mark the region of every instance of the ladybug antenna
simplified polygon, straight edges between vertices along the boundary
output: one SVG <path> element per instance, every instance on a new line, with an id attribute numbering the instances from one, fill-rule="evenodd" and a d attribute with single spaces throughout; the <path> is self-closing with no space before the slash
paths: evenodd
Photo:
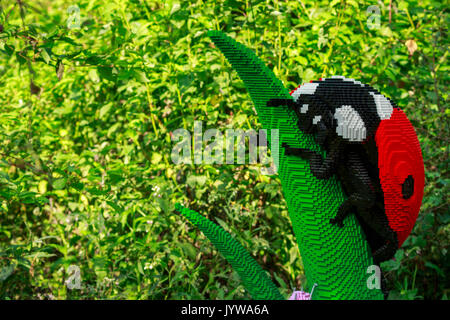
<path id="1" fill-rule="evenodd" d="M 267 102 L 267 106 L 275 107 L 276 106 L 285 105 L 291 108 L 295 108 L 296 106 L 296 104 L 294 100 L 292 99 L 281 99 L 275 98 L 277 99 L 272 99 Z"/>

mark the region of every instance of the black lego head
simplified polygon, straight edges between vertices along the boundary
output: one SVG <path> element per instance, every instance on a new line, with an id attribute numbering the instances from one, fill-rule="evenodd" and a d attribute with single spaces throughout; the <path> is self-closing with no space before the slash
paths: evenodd
<path id="1" fill-rule="evenodd" d="M 300 86 L 290 93 L 294 101 L 293 108 L 297 115 L 299 128 L 306 133 L 315 134 L 317 143 L 322 145 L 328 140 L 341 139 L 347 143 L 361 143 L 374 136 L 381 120 L 390 118 L 393 110 L 394 104 L 372 87 L 342 76 L 333 76 L 333 77 L 310 82 Z"/>

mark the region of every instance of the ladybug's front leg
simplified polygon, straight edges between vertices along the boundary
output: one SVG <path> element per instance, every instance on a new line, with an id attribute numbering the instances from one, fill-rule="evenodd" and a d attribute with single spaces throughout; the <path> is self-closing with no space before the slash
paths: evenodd
<path id="1" fill-rule="evenodd" d="M 337 163 L 339 158 L 339 153 L 341 149 L 336 143 L 327 155 L 325 161 L 320 154 L 316 152 L 303 148 L 294 148 L 289 146 L 285 143 L 283 143 L 282 146 L 285 150 L 285 155 L 293 155 L 301 157 L 303 159 L 309 160 L 310 168 L 313 175 L 318 179 L 327 179 L 331 177 L 335 172 Z"/>
<path id="2" fill-rule="evenodd" d="M 314 156 L 317 154 L 315 152 L 308 149 L 302 148 L 296 148 L 288 146 L 287 143 L 282 143 L 282 146 L 285 150 L 285 155 L 293 155 L 301 157 L 302 159 L 306 159 L 309 160 Z"/>
<path id="3" fill-rule="evenodd" d="M 284 99 L 274 98 L 276 99 L 271 99 L 267 102 L 267 106 L 270 107 L 276 107 L 280 106 L 285 105 L 291 108 L 295 108 L 296 107 L 296 103 L 295 102 L 292 98 L 288 99 Z"/>

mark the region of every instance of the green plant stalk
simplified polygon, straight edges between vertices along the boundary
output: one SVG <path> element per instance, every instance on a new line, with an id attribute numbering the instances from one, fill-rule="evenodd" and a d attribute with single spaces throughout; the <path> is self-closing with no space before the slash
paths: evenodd
<path id="1" fill-rule="evenodd" d="M 254 299 L 261 300 L 273 299 L 274 300 L 283 300 L 284 298 L 265 272 L 251 256 L 243 246 L 222 228 L 194 211 L 177 204 L 176 210 L 204 233 L 206 237 L 210 240 L 219 251 L 227 260 L 240 277 L 245 287 Z"/>
<path id="2" fill-rule="evenodd" d="M 353 213 L 345 219 L 343 229 L 329 223 L 330 219 L 334 217 L 339 206 L 343 203 L 345 196 L 339 182 L 335 177 L 325 180 L 318 180 L 310 172 L 309 163 L 298 157 L 286 157 L 280 147 L 278 173 L 287 203 L 292 224 L 302 257 L 309 290 L 317 283 L 312 299 L 384 299 L 380 289 L 369 289 L 367 285 L 367 269 L 373 262 L 370 249 L 361 228 Z M 210 31 L 208 34 L 227 59 L 243 81 L 252 99 L 263 127 L 267 130 L 270 142 L 270 129 L 279 129 L 280 143 L 285 142 L 294 147 L 301 147 L 319 151 L 319 147 L 310 135 L 303 134 L 298 128 L 296 115 L 288 107 L 267 107 L 267 102 L 273 98 L 291 98 L 288 92 L 281 82 L 252 51 L 219 31 Z"/>
<path id="3" fill-rule="evenodd" d="M 278 154 L 272 148 L 272 157 L 279 160 L 277 169 L 287 203 L 292 224 L 301 254 L 307 279 L 306 290 L 310 291 L 313 285 L 317 284 L 312 299 L 384 299 L 380 289 L 369 289 L 367 283 L 368 278 L 367 269 L 373 262 L 369 246 L 354 214 L 344 219 L 344 226 L 340 228 L 330 223 L 330 219 L 334 217 L 338 208 L 345 199 L 340 183 L 335 177 L 325 180 L 318 180 L 310 172 L 309 163 L 298 157 L 286 157 L 282 149 L 278 147 Z M 267 131 L 268 141 L 271 142 L 271 129 L 279 130 L 279 144 L 286 142 L 289 146 L 306 148 L 323 153 L 310 135 L 303 134 L 299 129 L 294 111 L 286 107 L 268 107 L 267 102 L 273 98 L 291 98 L 288 92 L 281 82 L 252 51 L 219 31 L 210 31 L 208 34 L 227 59 L 243 81 L 253 101 L 262 125 Z M 255 272 L 259 274 L 262 270 L 245 250 L 236 251 L 235 247 L 243 248 L 224 231 L 220 232 L 216 225 L 194 212 L 184 215 L 195 225 L 201 229 L 238 272 L 246 288 L 255 299 L 279 299 L 278 291 L 269 278 L 262 280 L 254 276 Z M 184 212 L 182 208 L 179 204 L 177 210 Z M 241 260 L 240 255 L 249 255 Z"/>

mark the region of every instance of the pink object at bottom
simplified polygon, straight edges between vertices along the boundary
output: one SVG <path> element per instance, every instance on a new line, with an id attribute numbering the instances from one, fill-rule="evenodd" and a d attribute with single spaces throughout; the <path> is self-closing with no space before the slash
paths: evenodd
<path id="1" fill-rule="evenodd" d="M 294 291 L 289 300 L 311 300 L 311 295 L 308 293 L 304 291 Z"/>

